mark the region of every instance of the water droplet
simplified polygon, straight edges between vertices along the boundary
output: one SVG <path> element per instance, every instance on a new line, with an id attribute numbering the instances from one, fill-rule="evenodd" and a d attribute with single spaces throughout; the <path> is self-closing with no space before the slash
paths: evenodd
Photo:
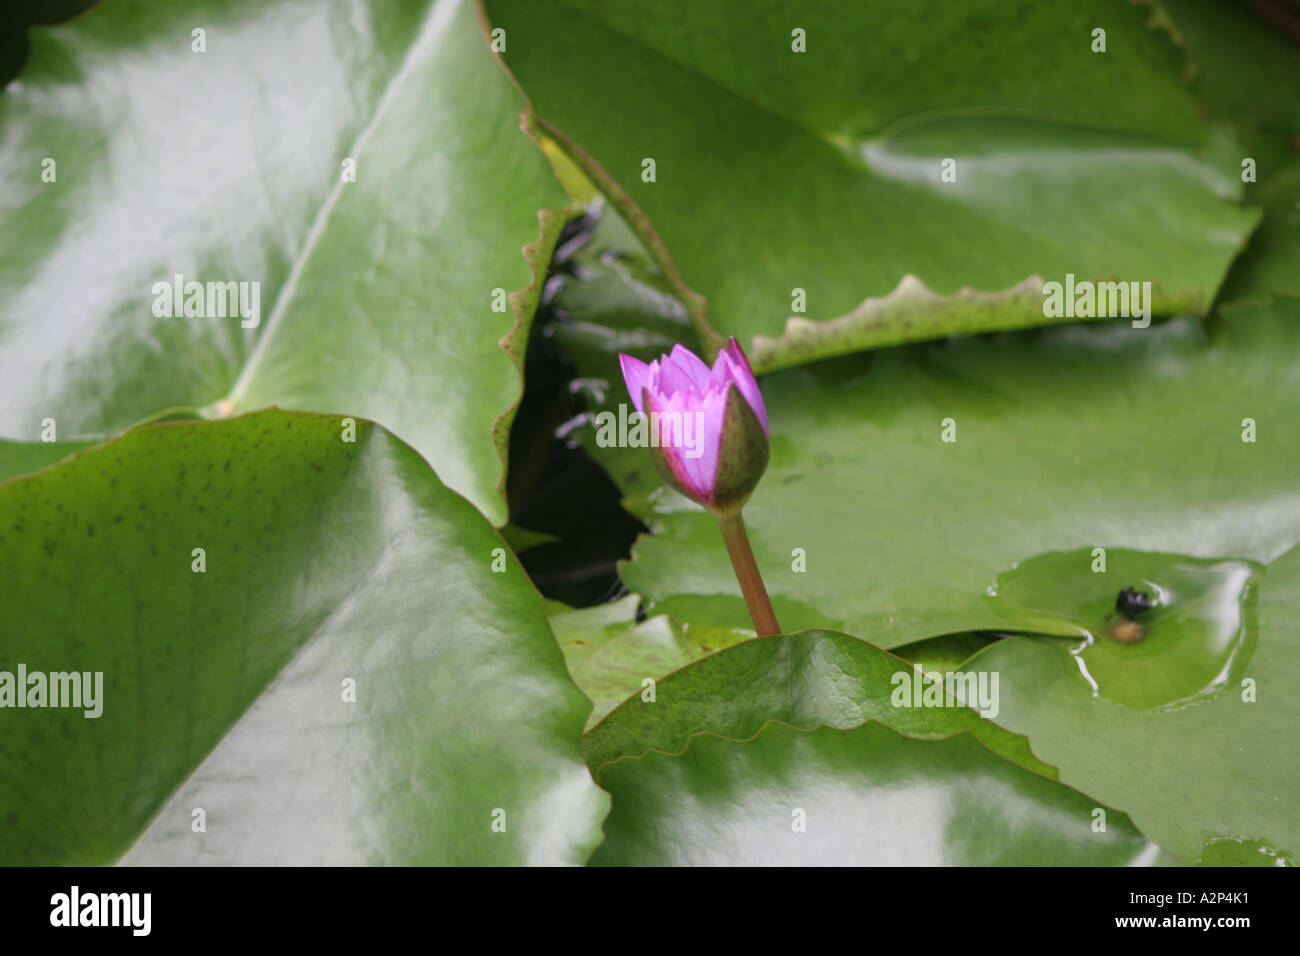
<path id="1" fill-rule="evenodd" d="M 1024 561 L 999 577 L 991 601 L 1015 620 L 1041 618 L 1059 628 L 1066 623 L 1078 632 L 1079 639 L 1062 641 L 1061 653 L 1072 658 L 1078 672 L 1096 696 L 1134 709 L 1159 710 L 1179 708 L 1206 701 L 1240 678 L 1255 642 L 1255 587 L 1261 566 L 1245 560 L 1196 558 L 1180 555 L 1107 548 L 1107 572 L 1091 571 L 1091 548 L 1068 552 L 1052 552 Z M 1145 608 L 1137 595 L 1151 599 Z"/>

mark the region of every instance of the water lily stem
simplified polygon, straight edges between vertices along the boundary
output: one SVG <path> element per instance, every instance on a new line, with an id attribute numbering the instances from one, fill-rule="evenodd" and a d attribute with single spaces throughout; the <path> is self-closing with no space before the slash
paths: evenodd
<path id="1" fill-rule="evenodd" d="M 780 629 L 749 543 L 741 514 L 737 511 L 734 515 L 718 516 L 718 522 L 739 583 L 756 630 L 759 636 L 768 636 L 780 633 Z"/>

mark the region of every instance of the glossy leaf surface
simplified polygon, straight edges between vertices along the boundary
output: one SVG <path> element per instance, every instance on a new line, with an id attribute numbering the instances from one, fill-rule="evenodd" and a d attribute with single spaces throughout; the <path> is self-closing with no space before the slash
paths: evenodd
<path id="1" fill-rule="evenodd" d="M 0 435 L 33 441 L 43 418 L 54 417 L 67 438 L 108 435 L 175 405 L 222 415 L 271 405 L 371 417 L 402 436 L 498 525 L 506 520 L 502 488 L 506 429 L 521 391 L 518 355 L 524 336 L 497 344 L 530 321 L 560 217 L 567 200 L 539 148 L 518 129 L 526 103 L 489 51 L 475 7 L 469 0 L 284 2 L 212 0 L 182 5 L 120 0 L 58 27 L 31 31 L 32 60 L 0 101 L 0 174 L 9 185 L 0 243 Z M 187 282 L 203 283 L 203 296 L 191 299 Z"/>
<path id="2" fill-rule="evenodd" d="M 615 798 L 604 842 L 593 864 L 710 865 L 1147 865 L 1169 861 L 1121 813 L 1100 806 L 1084 795 L 998 758 L 965 734 L 944 741 L 917 741 L 873 723 L 850 731 L 826 728 L 810 733 L 772 722 L 753 741 L 739 742 L 709 735 L 694 736 L 681 757 L 657 753 L 607 766 L 599 777 Z M 1092 828 L 1095 812 L 1105 812 L 1105 833 Z"/>
<path id="3" fill-rule="evenodd" d="M 0 485 L 0 565 L 15 612 L 0 618 L 0 660 L 5 671 L 102 673 L 97 718 L 81 707 L 5 709 L 0 751 L 0 858 L 8 863 L 98 864 L 114 862 L 192 864 L 582 863 L 596 844 L 606 799 L 592 783 L 577 744 L 589 706 L 569 680 L 536 592 L 511 555 L 502 574 L 491 568 L 504 542 L 471 506 L 440 483 L 415 451 L 369 423 L 359 422 L 353 443 L 338 418 L 271 411 L 218 423 L 147 425 L 49 470 Z"/>
<path id="4" fill-rule="evenodd" d="M 488 0 L 489 20 L 511 38 L 506 58 L 552 134 L 625 213 L 660 261 L 711 345 L 736 334 L 760 371 L 895 342 L 1061 321 L 1045 315 L 1041 282 L 1087 279 L 1151 282 L 1156 313 L 1207 309 L 1232 259 L 1258 219 L 1240 207 L 1239 152 L 1223 131 L 1200 123 L 1195 95 L 1181 82 L 1184 55 L 1142 8 L 1100 0 L 1055 7 L 999 3 L 888 2 L 710 3 L 658 11 L 639 2 Z M 1105 24 L 1107 51 L 1093 52 L 1093 30 Z"/>

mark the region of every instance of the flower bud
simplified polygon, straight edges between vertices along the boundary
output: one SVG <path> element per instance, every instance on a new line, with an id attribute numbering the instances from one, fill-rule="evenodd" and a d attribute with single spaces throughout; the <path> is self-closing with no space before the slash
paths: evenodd
<path id="1" fill-rule="evenodd" d="M 638 411 L 648 415 L 651 450 L 657 468 L 670 485 L 715 514 L 734 514 L 741 509 L 766 469 L 769 455 L 769 427 L 765 406 L 754 375 L 738 343 L 733 337 L 718 355 L 712 369 L 691 351 L 677 344 L 670 353 L 648 364 L 621 353 L 620 363 L 632 402 Z"/>

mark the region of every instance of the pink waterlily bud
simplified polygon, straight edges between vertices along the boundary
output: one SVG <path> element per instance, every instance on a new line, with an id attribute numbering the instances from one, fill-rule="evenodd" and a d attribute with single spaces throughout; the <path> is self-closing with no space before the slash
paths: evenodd
<path id="1" fill-rule="evenodd" d="M 718 515 L 738 512 L 755 488 L 767 465 L 769 453 L 769 424 L 763 399 L 746 357 L 733 336 L 719 353 L 712 369 L 689 349 L 677 344 L 669 354 L 647 364 L 627 354 L 620 354 L 620 364 L 634 408 L 650 417 L 649 436 L 653 460 L 661 474 L 674 488 Z"/>

